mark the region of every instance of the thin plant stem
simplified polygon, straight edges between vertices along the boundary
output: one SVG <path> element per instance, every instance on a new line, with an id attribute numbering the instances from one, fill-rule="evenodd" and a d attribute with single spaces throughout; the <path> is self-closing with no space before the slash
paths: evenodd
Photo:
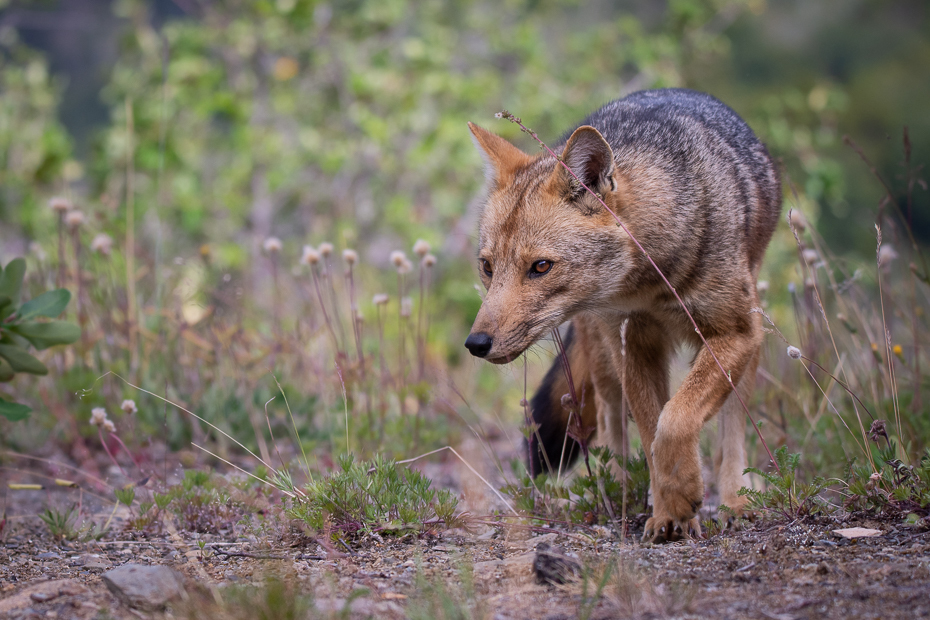
<path id="1" fill-rule="evenodd" d="M 337 338 L 324 301 L 317 273 L 315 266 L 311 266 L 311 274 L 314 287 L 327 328 L 333 342 L 333 345 L 336 351 L 337 358 L 341 357 L 343 354 L 339 346 L 339 342 Z"/>
<path id="2" fill-rule="evenodd" d="M 903 439 L 899 404 L 897 396 L 897 389 L 894 371 L 893 352 L 890 334 L 887 325 L 884 303 L 883 284 L 881 274 L 882 268 L 879 254 L 882 242 L 882 234 L 881 227 L 877 224 L 875 225 L 877 238 L 876 255 L 877 275 L 878 291 L 881 310 L 882 324 L 888 369 L 891 386 L 891 394 L 896 426 L 897 425 L 898 437 Z"/>
<path id="3" fill-rule="evenodd" d="M 362 344 L 361 324 L 358 312 L 354 282 L 352 263 L 348 263 L 347 268 L 345 273 L 347 286 L 349 292 L 350 310 L 351 319 L 359 366 L 362 388 L 370 430 L 373 432 L 374 428 L 374 420 L 370 394 L 368 389 L 366 365 Z"/>
<path id="4" fill-rule="evenodd" d="M 127 290 L 127 331 L 130 350 L 130 368 L 133 373 L 138 367 L 138 354 L 136 336 L 136 312 L 135 261 L 134 211 L 134 146 L 133 142 L 134 130 L 134 122 L 132 101 L 128 96 L 125 101 L 127 141 L 126 180 L 126 268 Z"/>
<path id="5" fill-rule="evenodd" d="M 776 471 L 780 472 L 780 468 L 766 442 L 748 407 L 737 390 L 731 376 L 724 368 L 713 350 L 708 343 L 692 315 L 675 289 L 647 251 L 600 196 L 584 183 L 562 159 L 532 131 L 525 126 L 520 119 L 506 111 L 502 111 L 497 115 L 516 124 L 537 142 L 591 195 L 598 201 L 613 218 L 617 224 L 630 238 L 647 259 L 662 279 L 674 296 L 694 327 L 695 331 L 723 374 L 751 422 Z"/>

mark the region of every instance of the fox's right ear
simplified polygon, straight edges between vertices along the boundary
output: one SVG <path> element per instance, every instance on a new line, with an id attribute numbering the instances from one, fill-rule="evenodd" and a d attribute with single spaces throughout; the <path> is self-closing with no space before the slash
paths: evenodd
<path id="1" fill-rule="evenodd" d="M 528 164 L 533 158 L 503 138 L 473 123 L 468 123 L 475 144 L 481 154 L 485 164 L 485 174 L 488 182 L 501 185 L 506 183 L 516 170 Z"/>

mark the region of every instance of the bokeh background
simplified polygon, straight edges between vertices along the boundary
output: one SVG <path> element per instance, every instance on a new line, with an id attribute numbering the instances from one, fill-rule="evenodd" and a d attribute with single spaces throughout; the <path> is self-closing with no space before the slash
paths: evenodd
<path id="1" fill-rule="evenodd" d="M 462 343 L 480 303 L 472 255 L 483 173 L 465 123 L 470 120 L 508 137 L 532 153 L 536 146 L 514 126 L 493 116 L 503 108 L 515 113 L 548 141 L 610 99 L 644 88 L 677 86 L 707 91 L 736 109 L 766 143 L 784 170 L 786 207 L 801 211 L 809 227 L 801 243 L 830 257 L 832 290 L 843 295 L 846 284 L 863 285 L 860 315 L 845 313 L 863 368 L 859 385 L 877 410 L 899 407 L 890 383 L 883 383 L 882 327 L 862 332 L 876 316 L 875 221 L 886 216 L 886 241 L 898 249 L 902 301 L 888 316 L 889 333 L 904 346 L 915 455 L 923 445 L 919 328 L 927 291 L 908 276 L 908 222 L 919 247 L 930 238 L 930 202 L 919 165 L 930 160 L 930 6 L 920 0 L 707 0 L 631 1 L 517 0 L 150 0 L 0 0 L 0 262 L 27 255 L 33 292 L 61 281 L 77 295 L 68 315 L 85 330 L 80 344 L 57 357 L 48 379 L 19 378 L 2 389 L 34 407 L 34 425 L 5 425 L 4 441 L 18 449 L 58 440 L 76 455 L 91 407 L 131 393 L 142 403 L 135 427 L 142 438 L 156 434 L 175 449 L 208 431 L 172 409 L 172 424 L 162 423 L 163 404 L 99 376 L 114 370 L 223 424 L 249 445 L 262 442 L 264 421 L 249 414 L 276 392 L 268 373 L 277 372 L 304 412 L 343 410 L 331 360 L 346 361 L 349 401 L 363 413 L 370 399 L 391 391 L 383 409 L 424 419 L 497 420 L 501 429 L 519 423 L 523 369 L 492 369 L 465 358 Z M 811 287 L 814 281 L 788 227 L 782 224 L 770 248 L 765 273 L 768 309 L 790 339 L 828 357 L 832 355 Z M 846 436 L 821 400 L 793 403 L 773 387 L 760 410 L 780 442 L 837 447 Z M 321 274 L 332 316 L 324 318 L 306 266 L 300 264 L 304 244 L 334 243 L 329 274 Z M 417 239 L 429 241 L 437 263 L 425 276 L 418 266 L 400 283 L 390 253 L 410 250 Z M 66 196 L 85 219 L 63 233 L 48 200 Z M 341 418 L 325 424 L 309 416 L 303 440 L 334 441 Z M 346 247 L 361 254 L 354 284 L 343 283 L 340 253 Z M 427 327 L 397 314 L 404 295 L 428 313 Z M 531 355 L 530 386 L 550 362 L 544 347 Z M 365 325 L 356 361 L 352 332 L 357 309 Z M 809 378 L 793 369 L 782 387 L 790 393 Z M 768 365 L 769 376 L 785 379 L 784 355 Z M 805 410 L 804 428 L 789 433 L 787 418 Z M 383 317 L 372 298 L 376 293 L 391 294 Z M 92 244 L 100 233 L 114 241 L 110 252 Z M 440 423 L 431 442 L 426 447 L 450 441 Z M 358 286 L 358 309 L 347 308 L 349 287 Z M 817 456 L 841 468 L 844 457 L 835 453 Z M 406 440 L 391 446 L 400 455 L 414 449 Z M 281 251 L 266 249 L 269 237 L 281 239 Z"/>

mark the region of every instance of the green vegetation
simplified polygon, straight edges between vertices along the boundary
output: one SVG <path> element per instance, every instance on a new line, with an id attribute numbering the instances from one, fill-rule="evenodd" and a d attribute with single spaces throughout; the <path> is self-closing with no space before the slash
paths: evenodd
<path id="1" fill-rule="evenodd" d="M 315 532 L 330 531 L 334 538 L 354 536 L 375 531 L 401 534 L 433 527 L 458 527 L 465 523 L 463 516 L 456 514 L 457 500 L 452 493 L 444 489 L 430 489 L 431 481 L 414 469 L 399 470 L 395 463 L 377 456 L 370 462 L 356 462 L 352 454 L 339 455 L 338 470 L 307 485 L 301 490 L 294 487 L 287 476 L 278 476 L 275 483 L 290 497 L 285 511 L 291 517 L 301 520 Z"/>
<path id="2" fill-rule="evenodd" d="M 26 264 L 22 258 L 9 261 L 5 269 L 0 264 L 0 382 L 10 382 L 17 372 L 38 375 L 48 375 L 48 367 L 26 351 L 31 346 L 40 351 L 56 345 L 74 343 L 80 336 L 80 330 L 74 325 L 60 321 L 40 322 L 37 318 L 55 318 L 65 310 L 71 296 L 69 290 L 61 289 L 46 292 L 20 305 Z M 0 399 L 0 415 L 11 421 L 25 420 L 31 410 L 28 406 Z"/>

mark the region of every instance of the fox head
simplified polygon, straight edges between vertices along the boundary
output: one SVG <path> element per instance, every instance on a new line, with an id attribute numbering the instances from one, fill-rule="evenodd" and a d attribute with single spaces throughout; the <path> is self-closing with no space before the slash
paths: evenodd
<path id="1" fill-rule="evenodd" d="M 601 308 L 617 292 L 612 284 L 623 280 L 630 248 L 610 214 L 581 184 L 600 194 L 611 209 L 619 209 L 624 194 L 623 175 L 617 174 L 612 149 L 597 129 L 586 125 L 576 129 L 566 143 L 559 158 L 575 173 L 580 183 L 555 159 L 545 152 L 531 157 L 501 137 L 469 123 L 475 143 L 484 158 L 487 183 L 487 201 L 479 222 L 478 271 L 487 292 L 465 345 L 473 355 L 501 365 L 510 362 L 554 328 L 585 309 Z"/>

